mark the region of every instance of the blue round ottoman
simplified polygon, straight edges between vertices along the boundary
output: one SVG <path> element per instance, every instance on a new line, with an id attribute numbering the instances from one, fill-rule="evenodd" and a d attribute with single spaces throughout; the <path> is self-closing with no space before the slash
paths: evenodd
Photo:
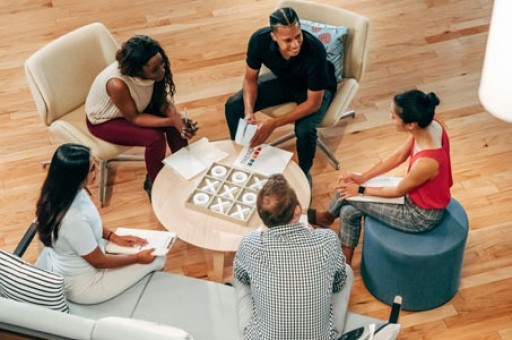
<path id="1" fill-rule="evenodd" d="M 364 223 L 364 237 L 362 255 L 361 272 L 364 283 L 371 294 L 381 301 L 388 305 L 392 305 L 395 296 L 400 295 L 403 299 L 402 306 L 403 310 L 417 311 L 430 309 L 440 306 L 452 298 L 458 290 L 460 279 L 464 250 L 468 234 L 469 224 L 467 215 L 460 203 L 452 198 L 446 210 L 444 218 L 436 228 L 427 232 L 414 234 L 402 232 L 391 228 L 379 221 L 367 216 Z"/>

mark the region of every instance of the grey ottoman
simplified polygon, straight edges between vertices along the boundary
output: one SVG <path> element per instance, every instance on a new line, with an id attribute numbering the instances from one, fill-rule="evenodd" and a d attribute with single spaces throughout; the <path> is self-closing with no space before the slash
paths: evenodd
<path id="1" fill-rule="evenodd" d="M 362 278 L 367 288 L 373 296 L 388 305 L 392 305 L 393 299 L 397 294 L 403 297 L 402 309 L 416 311 L 431 309 L 440 306 L 452 298 L 458 290 L 460 279 L 464 250 L 468 234 L 469 224 L 467 215 L 460 203 L 452 198 L 442 222 L 437 227 L 430 231 L 416 234 L 402 232 L 391 228 L 379 221 L 367 216 L 364 225 L 364 236 L 361 269 Z"/>

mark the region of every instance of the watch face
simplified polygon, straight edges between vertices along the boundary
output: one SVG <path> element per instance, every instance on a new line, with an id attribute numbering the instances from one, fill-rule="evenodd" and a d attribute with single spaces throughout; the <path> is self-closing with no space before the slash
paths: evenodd
<path id="1" fill-rule="evenodd" d="M 366 188 L 363 186 L 359 186 L 358 189 L 358 194 L 362 196 L 363 194 L 364 196 L 365 190 Z"/>

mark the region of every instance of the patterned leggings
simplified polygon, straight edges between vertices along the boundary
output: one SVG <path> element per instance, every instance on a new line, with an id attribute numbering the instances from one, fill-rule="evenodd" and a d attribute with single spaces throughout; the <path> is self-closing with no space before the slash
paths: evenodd
<path id="1" fill-rule="evenodd" d="M 354 248 L 358 245 L 361 229 L 362 217 L 366 215 L 370 216 L 384 223 L 391 228 L 406 232 L 415 233 L 425 232 L 434 228 L 440 222 L 444 215 L 444 209 L 423 209 L 414 204 L 407 195 L 405 198 L 405 204 L 395 204 L 368 202 L 346 201 L 348 200 L 339 201 L 339 194 L 336 194 L 329 204 L 329 212 L 336 217 L 340 217 L 339 221 L 340 225 L 340 235 L 341 245 Z"/>

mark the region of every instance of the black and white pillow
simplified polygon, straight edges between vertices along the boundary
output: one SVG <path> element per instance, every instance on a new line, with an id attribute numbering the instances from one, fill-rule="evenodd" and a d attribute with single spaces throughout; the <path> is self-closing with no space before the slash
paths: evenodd
<path id="1" fill-rule="evenodd" d="M 49 308 L 54 310 L 68 313 L 69 309 L 64 294 L 64 281 L 61 275 L 40 269 L 24 261 L 18 257 L 5 251 L 0 248 L 0 295 L 6 298 L 21 302 L 29 303 Z"/>

